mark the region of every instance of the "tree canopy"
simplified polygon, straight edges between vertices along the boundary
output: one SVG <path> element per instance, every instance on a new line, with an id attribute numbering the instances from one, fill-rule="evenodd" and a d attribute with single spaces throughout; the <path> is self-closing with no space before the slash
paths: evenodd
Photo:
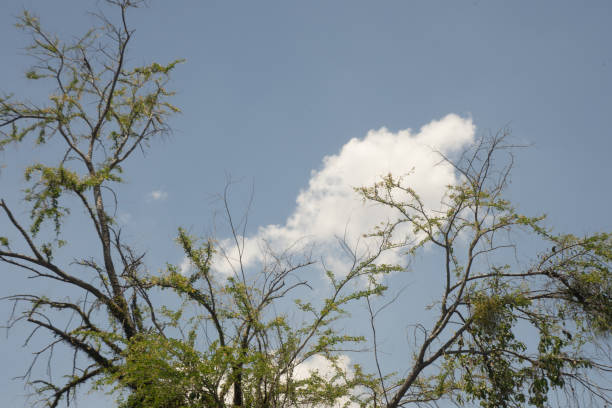
<path id="1" fill-rule="evenodd" d="M 24 377 L 44 406 L 55 407 L 76 397 L 78 387 L 87 386 L 115 393 L 119 407 L 368 407 L 433 406 L 442 401 L 487 407 L 554 406 L 553 395 L 565 395 L 564 403 L 588 400 L 611 403 L 606 376 L 611 372 L 608 341 L 612 326 L 612 235 L 605 232 L 584 236 L 555 233 L 544 224 L 544 217 L 521 215 L 505 197 L 515 149 L 506 130 L 481 139 L 459 157 L 439 157 L 456 172 L 459 182 L 448 187 L 439 206 L 430 207 L 410 185 L 410 175 L 386 175 L 373 185 L 357 188 L 355 194 L 369 204 L 393 209 L 393 218 L 380 220 L 378 229 L 362 232 L 372 245 L 366 254 L 359 254 L 345 243 L 339 243 L 351 260 L 348 270 L 328 270 L 308 249 L 259 247 L 266 259 L 254 268 L 244 262 L 244 224 L 234 219 L 224 194 L 226 213 L 238 257 L 229 276 L 218 274 L 215 266 L 226 256 L 216 237 L 196 237 L 179 227 L 177 240 L 191 266 L 187 272 L 169 263 L 158 273 L 149 272 L 144 255 L 125 241 L 114 211 L 122 202 L 112 188 L 122 181 L 123 164 L 170 131 L 168 118 L 181 111 L 171 103 L 170 76 L 183 60 L 134 66 L 127 62 L 133 33 L 128 16 L 142 1 L 106 0 L 116 13 L 112 18 L 99 14 L 100 26 L 68 42 L 44 30 L 37 17 L 25 11 L 17 24 L 34 39 L 28 51 L 36 63 L 26 74 L 28 80 L 50 83 L 55 89 L 46 102 L 36 103 L 10 95 L 0 96 L 0 148 L 27 143 L 53 147 L 44 163 L 35 161 L 26 168 L 24 198 L 29 211 L 29 220 L 14 210 L 15 200 L 4 196 L 0 202 L 7 228 L 0 231 L 0 259 L 4 273 L 23 273 L 66 290 L 62 298 L 28 291 L 7 298 L 14 304 L 9 325 L 26 324 L 47 343 L 35 353 L 35 360 L 46 355 L 53 367 L 53 349 L 62 347 L 73 354 L 73 363 L 63 377 L 36 378 L 31 370 Z M 380 338 L 403 336 L 402 332 L 377 333 L 379 307 L 395 300 L 387 288 L 386 277 L 409 270 L 409 260 L 425 252 L 436 255 L 441 298 L 428 307 L 435 318 L 417 323 L 413 341 L 406 343 L 413 357 L 402 362 L 405 372 L 394 372 L 379 362 Z M 519 231 L 546 248 L 527 267 L 508 261 L 507 252 L 516 249 L 514 234 Z M 367 338 L 341 325 L 356 305 L 366 305 L 371 332 Z M 95 243 L 85 252 L 64 252 L 90 232 Z M 67 218 L 85 216 L 76 236 L 63 230 Z M 313 296 L 312 271 L 325 275 L 325 289 Z M 345 365 L 345 352 L 360 349 L 358 364 Z M 325 361 L 325 370 L 302 370 L 312 360 Z M 401 264 L 385 263 L 385 254 L 401 255 Z"/>

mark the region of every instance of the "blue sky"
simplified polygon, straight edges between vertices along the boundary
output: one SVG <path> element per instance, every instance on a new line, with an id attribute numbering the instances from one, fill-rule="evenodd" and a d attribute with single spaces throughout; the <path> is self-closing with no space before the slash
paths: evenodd
<path id="1" fill-rule="evenodd" d="M 462 126 L 473 125 L 476 136 L 510 126 L 515 142 L 533 146 L 519 152 L 508 195 L 523 212 L 530 214 L 548 213 L 548 223 L 563 232 L 585 233 L 612 229 L 609 207 L 612 200 L 611 182 L 612 52 L 610 48 L 612 5 L 609 1 L 488 1 L 478 0 L 436 1 L 240 1 L 151 0 L 150 7 L 131 14 L 136 34 L 129 56 L 133 64 L 187 59 L 175 72 L 172 86 L 177 92 L 174 102 L 184 112 L 172 120 L 173 136 L 152 144 L 150 150 L 126 168 L 128 186 L 121 190 L 120 212 L 131 238 L 147 251 L 150 268 L 155 270 L 166 262 L 181 263 L 181 254 L 172 242 L 180 225 L 199 235 L 214 230 L 213 214 L 220 204 L 214 197 L 222 191 L 228 177 L 239 181 L 232 200 L 238 212 L 246 203 L 251 186 L 255 194 L 247 231 L 255 239 L 271 224 L 288 230 L 287 218 L 301 214 L 296 199 L 317 193 L 317 175 L 334 173 L 332 155 L 368 175 L 385 172 L 379 165 L 389 150 L 373 135 L 370 145 L 365 138 L 371 129 L 375 136 L 411 128 L 414 136 L 422 126 L 450 117 Z M 0 90 L 35 97 L 45 94 L 25 83 L 23 73 L 30 64 L 23 51 L 28 39 L 13 27 L 14 19 L 24 8 L 37 13 L 47 28 L 67 36 L 85 31 L 94 20 L 84 13 L 96 5 L 96 1 L 58 0 L 4 0 L 0 17 L 0 35 L 4 39 L 0 54 Z M 25 406 L 21 382 L 9 380 L 27 368 L 30 350 L 19 347 L 26 332 L 19 328 L 0 340 L 1 359 L 12 363 L 0 366 L 0 392 L 12 406 Z M 10 148 L 0 154 L 0 163 L 8 165 L 0 175 L 0 193 L 17 203 L 22 177 L 15 169 L 36 157 L 35 151 Z M 3 270 L 0 297 L 18 291 L 26 283 L 12 271 Z M 418 158 L 409 142 L 404 145 L 406 162 L 397 157 L 390 167 L 409 170 Z M 373 153 L 371 157 L 352 156 L 347 144 L 355 137 L 354 143 Z M 310 225 L 290 232 L 316 235 L 320 231 Z M 420 178 L 424 188 L 434 191 L 441 186 Z M 358 183 L 360 178 L 340 177 L 340 183 Z M 453 140 L 453 131 L 440 130 L 445 140 Z M 321 201 L 309 200 L 305 205 L 326 205 Z M 92 397 L 92 407 L 102 403 L 100 397 Z"/>

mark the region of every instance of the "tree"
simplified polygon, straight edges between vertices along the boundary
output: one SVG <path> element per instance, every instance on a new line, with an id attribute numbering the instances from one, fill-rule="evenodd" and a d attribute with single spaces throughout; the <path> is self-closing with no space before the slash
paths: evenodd
<path id="1" fill-rule="evenodd" d="M 31 208 L 29 226 L 20 221 L 3 198 L 0 205 L 12 230 L 0 238 L 0 262 L 63 288 L 69 299 L 55 299 L 36 293 L 19 294 L 8 298 L 16 304 L 9 326 L 25 321 L 34 326 L 33 334 L 45 330 L 50 342 L 35 354 L 36 359 L 48 352 L 50 360 L 54 347 L 65 346 L 74 353 L 74 365 L 63 383 L 49 379 L 32 379 L 31 367 L 24 377 L 48 406 L 55 407 L 64 398 L 67 402 L 81 384 L 111 385 L 122 395 L 127 394 L 123 406 L 161 407 L 246 405 L 271 406 L 332 402 L 347 394 L 356 379 L 346 377 L 333 350 L 341 344 L 359 341 L 357 337 L 337 334 L 331 324 L 341 313 L 344 304 L 385 290 L 380 284 L 364 291 L 350 292 L 348 282 L 378 274 L 369 260 L 358 261 L 348 274 L 338 279 L 330 272 L 331 294 L 317 306 L 304 301 L 296 307 L 306 317 L 297 324 L 290 324 L 284 315 L 275 315 L 269 308 L 308 283 L 294 279 L 294 272 L 313 263 L 308 257 L 296 261 L 290 251 L 280 254 L 270 253 L 271 259 L 252 279 L 239 263 L 233 277 L 222 282 L 210 272 L 214 243 L 208 239 L 200 246 L 182 229 L 177 239 L 195 268 L 190 276 L 181 275 L 175 266 L 168 265 L 163 276 L 148 276 L 144 271 L 143 255 L 125 243 L 110 209 L 118 203 L 112 187 L 121 181 L 122 165 L 137 151 L 168 132 L 167 118 L 180 110 L 167 101 L 173 93 L 166 89 L 169 76 L 180 61 L 129 68 L 125 58 L 133 33 L 128 24 L 128 11 L 142 4 L 140 0 L 107 0 L 119 13 L 118 25 L 99 13 L 100 27 L 69 43 L 44 31 L 37 18 L 25 11 L 18 25 L 32 35 L 33 43 L 28 52 L 38 61 L 26 77 L 33 81 L 51 81 L 55 89 L 46 104 L 39 105 L 5 96 L 0 99 L 0 147 L 25 142 L 35 136 L 35 143 L 61 149 L 53 165 L 34 163 L 24 171 L 29 185 L 24 198 Z M 65 262 L 56 255 L 72 243 L 62 229 L 65 218 L 74 209 L 83 209 L 99 247 L 86 254 L 74 254 Z M 296 365 L 314 355 L 326 355 L 335 371 L 333 381 L 316 374 L 301 380 L 292 375 Z M 156 289 L 170 289 L 178 296 L 199 306 L 203 313 L 185 318 L 181 309 L 172 310 L 154 303 Z M 237 245 L 240 236 L 229 218 Z M 209 336 L 207 325 L 213 326 Z"/>
<path id="2" fill-rule="evenodd" d="M 577 389 L 583 388 L 589 396 L 610 403 L 609 389 L 593 380 L 594 371 L 609 373 L 611 369 L 609 353 L 592 356 L 595 346 L 606 350 L 612 324 L 612 276 L 609 269 L 612 258 L 612 236 L 606 232 L 582 238 L 567 234 L 555 235 L 543 225 L 544 216 L 530 217 L 519 214 L 503 196 L 513 163 L 512 146 L 507 144 L 507 131 L 492 137 L 485 138 L 455 161 L 441 155 L 444 161 L 452 164 L 462 180 L 460 184 L 449 187 L 439 209 L 426 207 L 418 194 L 403 180 L 389 175 L 373 186 L 358 189 L 364 198 L 395 209 L 398 217 L 378 232 L 394 247 L 399 247 L 413 257 L 426 246 L 434 249 L 441 265 L 442 294 L 435 306 L 439 314 L 431 326 L 418 325 L 422 340 L 414 344 L 414 357 L 407 375 L 384 389 L 384 404 L 389 407 L 403 406 L 415 402 L 431 402 L 448 397 L 459 404 L 477 401 L 484 407 L 547 406 L 551 391 L 560 390 L 573 399 L 579 398 Z M 512 265 L 502 256 L 505 249 L 517 250 L 512 238 L 517 229 L 528 233 L 551 249 L 539 254 L 531 266 Z M 405 223 L 414 232 L 412 240 L 393 243 L 394 230 Z M 508 160 L 499 164 L 504 152 L 508 153 Z M 537 346 L 528 345 L 536 338 Z"/>
<path id="3" fill-rule="evenodd" d="M 131 68 L 125 60 L 133 33 L 128 24 L 128 12 L 143 2 L 128 0 L 106 0 L 118 13 L 117 25 L 100 13 L 101 26 L 72 42 L 65 42 L 43 30 L 37 18 L 25 12 L 18 25 L 34 37 L 30 53 L 38 62 L 26 76 L 33 81 L 51 82 L 55 89 L 45 105 L 19 101 L 10 96 L 0 97 L 0 147 L 34 140 L 35 145 L 52 146 L 53 164 L 34 163 L 26 169 L 25 199 L 31 208 L 29 224 L 23 223 L 3 198 L 0 204 L 10 229 L 0 236 L 0 259 L 7 270 L 21 271 L 65 289 L 70 296 L 60 299 L 31 292 L 9 297 L 15 304 L 10 326 L 25 321 L 50 341 L 35 354 L 35 360 L 61 346 L 74 353 L 74 365 L 63 381 L 34 378 L 29 370 L 24 379 L 41 395 L 41 402 L 53 407 L 74 397 L 77 388 L 87 383 L 116 391 L 120 407 L 260 407 L 357 405 L 365 407 L 425 405 L 448 399 L 460 405 L 478 401 L 484 407 L 547 406 L 552 392 L 561 391 L 574 398 L 582 390 L 599 401 L 610 402 L 609 392 L 593 373 L 610 371 L 609 355 L 594 355 L 597 344 L 605 346 L 612 324 L 611 281 L 612 237 L 605 233 L 582 237 L 555 234 L 544 226 L 542 217 L 521 216 L 503 196 L 512 166 L 512 149 L 505 133 L 484 139 L 458 159 L 440 157 L 455 168 L 461 182 L 449 188 L 439 208 L 428 208 L 405 179 L 388 175 L 375 185 L 356 189 L 364 200 L 394 209 L 397 216 L 367 235 L 375 244 L 371 253 L 360 256 L 343 246 L 354 262 L 345 274 L 326 270 L 327 288 L 316 301 L 301 300 L 313 287 L 300 275 L 316 271 L 315 257 L 303 248 L 263 249 L 266 261 L 252 269 L 243 263 L 245 224 L 234 220 L 224 193 L 224 206 L 238 257 L 228 278 L 215 272 L 215 266 L 227 256 L 213 238 L 199 239 L 179 228 L 177 240 L 191 264 L 190 273 L 182 273 L 177 266 L 168 264 L 160 274 L 147 274 L 143 255 L 125 242 L 110 209 L 119 204 L 112 187 L 121 182 L 122 166 L 138 150 L 168 133 L 167 117 L 180 111 L 169 102 L 168 79 L 179 61 Z M 392 374 L 379 363 L 375 303 L 392 301 L 386 293 L 385 278 L 405 268 L 381 262 L 386 251 L 402 251 L 408 259 L 426 248 L 439 256 L 442 287 L 434 322 L 420 321 L 405 375 Z M 376 375 L 359 366 L 345 367 L 341 352 L 367 340 L 342 329 L 335 323 L 360 301 L 369 306 L 372 335 L 371 354 Z M 504 251 L 516 248 L 511 234 L 518 229 L 553 248 L 538 255 L 530 268 L 509 263 Z M 77 208 L 83 211 L 98 247 L 87 253 L 66 254 L 75 239 L 62 229 L 67 216 L 78 217 Z M 327 360 L 328 372 L 298 373 L 300 366 L 313 357 Z M 174 296 L 176 307 L 161 306 L 161 292 L 166 300 Z M 505 152 L 511 160 L 499 162 Z"/>
<path id="4" fill-rule="evenodd" d="M 128 340 L 149 330 L 144 321 L 147 308 L 150 320 L 155 321 L 155 313 L 139 275 L 143 258 L 124 244 L 108 210 L 108 195 L 105 191 L 112 183 L 121 182 L 121 165 L 138 149 L 167 132 L 166 117 L 179 110 L 166 101 L 173 94 L 164 88 L 168 76 L 178 61 L 165 65 L 154 64 L 128 69 L 124 58 L 133 33 L 128 27 L 126 17 L 128 8 L 139 5 L 138 1 L 108 1 L 120 10 L 120 25 L 114 25 L 103 16 L 99 16 L 102 26 L 71 42 L 64 42 L 43 30 L 37 18 L 25 11 L 17 26 L 32 34 L 33 42 L 28 51 L 38 62 L 25 76 L 34 81 L 52 81 L 56 89 L 44 105 L 14 100 L 10 95 L 0 99 L 0 146 L 27 141 L 28 137 L 36 137 L 36 145 L 53 144 L 64 149 L 53 166 L 35 162 L 25 170 L 25 178 L 32 186 L 26 190 L 25 199 L 31 206 L 31 224 L 26 226 L 16 217 L 5 200 L 0 201 L 0 206 L 21 242 L 3 236 L 0 257 L 4 263 L 31 273 L 36 277 L 77 289 L 85 296 L 75 301 L 61 301 L 34 294 L 16 295 L 10 300 L 31 305 L 28 309 L 15 316 L 11 324 L 25 319 L 36 327 L 50 332 L 52 341 L 36 355 L 49 350 L 56 344 L 67 344 L 76 354 L 84 354 L 90 363 L 83 367 L 74 367 L 65 385 L 40 380 L 33 381 L 39 391 L 50 393 L 49 406 L 56 406 L 61 398 L 69 396 L 77 386 L 110 370 L 123 358 L 120 340 Z M 60 265 L 54 261 L 54 251 L 67 243 L 62 237 L 62 224 L 70 209 L 63 205 L 68 195 L 74 197 L 85 211 L 98 240 L 100 258 L 85 254 L 76 257 L 73 265 Z M 79 321 L 70 328 L 61 329 L 53 312 L 75 314 Z M 77 267 L 94 272 L 95 279 L 83 278 Z M 42 228 L 53 223 L 54 235 L 45 234 Z"/>

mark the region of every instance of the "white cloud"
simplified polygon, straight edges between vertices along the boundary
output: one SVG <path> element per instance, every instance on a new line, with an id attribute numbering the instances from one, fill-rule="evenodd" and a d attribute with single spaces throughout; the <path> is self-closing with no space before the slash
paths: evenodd
<path id="1" fill-rule="evenodd" d="M 330 379 L 335 375 L 336 370 L 328 359 L 321 355 L 316 354 L 295 367 L 292 378 L 296 380 L 301 380 L 309 378 L 315 372 L 325 379 Z M 349 367 L 350 360 L 348 356 L 342 355 L 338 357 L 337 365 L 343 372 L 349 372 L 351 371 Z"/>
<path id="2" fill-rule="evenodd" d="M 393 132 L 385 128 L 369 131 L 363 139 L 353 138 L 342 147 L 339 153 L 324 157 L 321 169 L 312 171 L 308 186 L 297 197 L 295 210 L 284 224 L 277 224 L 260 227 L 256 235 L 244 238 L 244 252 L 241 260 L 245 265 L 264 261 L 260 243 L 265 242 L 273 249 L 281 250 L 304 238 L 319 245 L 327 264 L 340 268 L 348 264 L 338 252 L 337 238 L 344 238 L 361 253 L 366 253 L 368 240 L 362 238 L 363 234 L 372 231 L 375 226 L 393 216 L 393 211 L 388 208 L 363 202 L 353 188 L 372 185 L 388 172 L 398 177 L 410 173 L 405 180 L 420 196 L 427 205 L 438 208 L 447 185 L 456 183 L 456 176 L 452 167 L 446 163 L 441 163 L 438 151 L 446 155 L 464 148 L 474 141 L 475 127 L 470 118 L 462 118 L 454 114 L 450 114 L 441 119 L 430 122 L 415 133 L 409 129 Z M 237 267 L 238 251 L 228 239 L 221 242 L 229 259 Z M 229 266 L 217 265 L 219 272 L 229 274 L 233 269 Z M 398 258 L 388 255 L 387 262 L 397 262 Z"/>
<path id="3" fill-rule="evenodd" d="M 152 190 L 148 195 L 148 197 L 152 200 L 159 201 L 164 200 L 168 197 L 168 193 L 162 190 Z"/>
<path id="4" fill-rule="evenodd" d="M 191 270 L 193 266 L 192 262 L 190 260 L 186 255 L 181 262 L 179 266 L 179 270 L 180 274 L 185 275 L 187 275 Z"/>
<path id="5" fill-rule="evenodd" d="M 328 359 L 321 355 L 315 355 L 295 367 L 293 374 L 293 378 L 296 380 L 301 380 L 309 378 L 315 371 L 320 376 L 328 381 L 331 381 L 337 371 Z M 347 355 L 340 355 L 336 363 L 340 370 L 347 373 L 352 377 L 353 370 L 349 367 L 350 359 Z M 342 397 L 335 403 L 334 407 L 344 407 L 349 400 L 347 397 Z M 358 405 L 350 403 L 349 407 L 355 407 Z"/>
<path id="6" fill-rule="evenodd" d="M 312 356 L 294 368 L 291 377 L 294 380 L 304 380 L 309 378 L 315 373 L 327 381 L 331 381 L 337 372 L 337 370 L 329 360 L 323 356 L 318 354 Z M 337 367 L 343 372 L 347 373 L 349 377 L 353 375 L 353 371 L 350 366 L 350 358 L 345 355 L 339 355 L 336 363 Z M 344 407 L 349 400 L 347 397 L 340 397 L 332 408 L 339 408 Z M 231 405 L 233 398 L 233 388 L 229 388 L 224 398 L 226 404 Z M 224 376 L 218 389 L 219 392 L 228 380 L 227 376 Z M 352 408 L 358 406 L 352 403 L 348 406 Z M 286 381 L 287 377 L 285 375 L 282 381 Z M 312 408 L 324 407 L 316 405 Z"/>

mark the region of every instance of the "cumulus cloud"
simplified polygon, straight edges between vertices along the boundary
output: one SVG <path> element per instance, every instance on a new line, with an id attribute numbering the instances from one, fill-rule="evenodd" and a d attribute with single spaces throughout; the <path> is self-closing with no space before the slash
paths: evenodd
<path id="1" fill-rule="evenodd" d="M 185 256 L 179 265 L 179 272 L 183 275 L 187 275 L 190 271 L 191 273 L 192 265 L 193 267 L 191 260 L 186 256 Z"/>
<path id="2" fill-rule="evenodd" d="M 309 378 L 314 373 L 316 373 L 327 381 L 331 381 L 334 376 L 337 372 L 332 363 L 328 359 L 321 355 L 315 355 L 295 367 L 293 374 L 293 378 L 296 380 L 301 380 Z M 350 362 L 350 358 L 345 355 L 340 355 L 336 363 L 340 370 L 347 373 L 352 377 L 353 371 L 349 366 Z M 345 407 L 349 400 L 347 397 L 342 397 L 335 403 L 334 408 Z M 350 408 L 355 407 L 358 405 L 350 403 Z"/>
<path id="3" fill-rule="evenodd" d="M 309 378 L 312 374 L 316 372 L 323 378 L 330 379 L 335 375 L 336 371 L 332 363 L 328 359 L 321 355 L 315 355 L 296 366 L 293 372 L 293 378 L 296 380 L 301 380 Z M 345 372 L 351 372 L 349 367 L 350 359 L 347 355 L 341 355 L 336 363 L 341 370 Z"/>
<path id="4" fill-rule="evenodd" d="M 168 193 L 162 190 L 152 190 L 148 195 L 149 199 L 156 201 L 159 201 L 164 200 L 168 197 Z"/>
<path id="5" fill-rule="evenodd" d="M 314 355 L 309 358 L 298 365 L 294 368 L 291 379 L 296 380 L 304 380 L 309 378 L 315 373 L 329 382 L 336 375 L 337 371 L 333 364 L 328 359 L 321 355 Z M 345 355 L 339 355 L 335 365 L 342 371 L 346 373 L 352 377 L 353 371 L 350 367 L 350 358 Z M 339 408 L 346 407 L 349 400 L 346 396 L 337 400 L 332 408 Z M 233 400 L 233 388 L 230 388 L 224 398 L 226 404 L 231 405 Z M 227 381 L 227 376 L 224 376 L 223 380 L 217 389 L 220 391 L 223 383 Z M 351 403 L 347 406 L 352 408 L 358 405 Z M 316 405 L 312 408 L 317 408 L 320 406 Z M 283 379 L 286 380 L 286 375 Z"/>
<path id="6" fill-rule="evenodd" d="M 346 261 L 338 250 L 338 238 L 344 238 L 349 244 L 367 251 L 367 242 L 362 237 L 380 223 L 393 217 L 393 212 L 388 208 L 363 202 L 353 188 L 372 185 L 382 177 L 390 173 L 396 176 L 408 175 L 406 181 L 428 206 L 438 207 L 447 185 L 457 183 L 456 175 L 452 167 L 446 163 L 440 163 L 439 152 L 448 155 L 464 148 L 474 141 L 475 127 L 471 119 L 450 114 L 439 120 L 435 120 L 421 127 L 417 133 L 409 129 L 393 132 L 385 128 L 369 131 L 365 137 L 350 139 L 337 154 L 324 157 L 321 168 L 312 171 L 308 186 L 299 193 L 294 211 L 284 223 L 262 226 L 254 236 L 243 237 L 244 247 L 241 253 L 229 240 L 221 241 L 227 262 L 220 263 L 217 267 L 220 273 L 230 274 L 240 258 L 245 266 L 263 261 L 262 243 L 273 249 L 282 250 L 303 239 L 318 244 L 329 269 L 346 267 Z M 398 260 L 391 257 L 385 261 L 393 262 Z"/>

